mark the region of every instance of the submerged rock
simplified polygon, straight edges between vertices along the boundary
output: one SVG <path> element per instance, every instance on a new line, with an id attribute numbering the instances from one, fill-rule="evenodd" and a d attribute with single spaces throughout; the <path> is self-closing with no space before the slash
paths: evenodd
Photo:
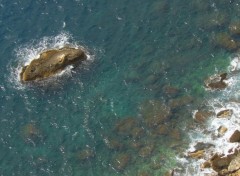
<path id="1" fill-rule="evenodd" d="M 74 64 L 87 58 L 86 55 L 83 50 L 79 48 L 75 48 L 63 47 L 64 48 L 48 50 L 41 53 L 39 58 L 37 59 L 32 60 L 30 64 L 22 68 L 22 72 L 20 74 L 20 78 L 22 82 L 28 81 L 39 80 L 50 77 L 63 70 L 68 66 Z"/>
<path id="2" fill-rule="evenodd" d="M 158 125 L 162 123 L 168 119 L 171 115 L 171 113 L 170 108 L 163 103 L 163 102 L 156 100 L 151 100 L 143 103 L 140 107 L 141 113 L 144 119 L 145 124 L 149 127 L 153 127 Z"/>
<path id="3" fill-rule="evenodd" d="M 203 123 L 210 118 L 213 114 L 212 112 L 204 111 L 196 111 L 198 112 L 194 113 L 194 120 L 199 123 Z"/>
<path id="4" fill-rule="evenodd" d="M 129 155 L 125 153 L 120 153 L 122 154 L 119 154 L 113 159 L 112 164 L 115 170 L 116 169 L 118 171 L 123 171 L 128 165 L 131 159 L 130 155 Z"/>
<path id="5" fill-rule="evenodd" d="M 214 40 L 215 44 L 215 45 L 225 49 L 229 51 L 233 51 L 237 49 L 238 48 L 238 44 L 237 43 L 229 34 L 225 33 L 221 33 L 217 35 L 216 36 Z"/>
<path id="6" fill-rule="evenodd" d="M 81 161 L 88 160 L 86 159 L 94 158 L 95 157 L 95 153 L 92 149 L 88 148 L 87 148 L 85 149 L 84 149 L 78 152 L 77 154 L 77 158 Z"/>
<path id="7" fill-rule="evenodd" d="M 221 90 L 226 88 L 227 87 L 227 83 L 225 81 L 227 78 L 227 73 L 222 73 L 222 74 L 210 76 L 207 80 L 204 81 L 206 87 L 212 89 L 216 89 Z"/>
<path id="8" fill-rule="evenodd" d="M 27 124 L 23 127 L 21 132 L 22 134 L 22 136 L 25 141 L 25 142 L 30 143 L 28 142 L 32 143 L 35 143 L 42 139 L 42 135 L 40 131 L 36 125 L 32 123 L 28 123 L 30 124 Z"/>

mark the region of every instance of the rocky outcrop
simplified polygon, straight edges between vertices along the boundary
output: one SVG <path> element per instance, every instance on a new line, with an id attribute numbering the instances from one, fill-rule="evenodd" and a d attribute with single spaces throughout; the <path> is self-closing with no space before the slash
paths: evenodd
<path id="1" fill-rule="evenodd" d="M 28 81 L 40 80 L 52 76 L 61 71 L 65 69 L 67 66 L 78 63 L 78 62 L 86 59 L 87 58 L 85 52 L 80 48 L 76 48 L 64 47 L 60 49 L 54 49 L 45 51 L 41 53 L 39 58 L 32 60 L 30 64 L 26 66 L 23 67 L 20 76 L 21 81 L 25 82 Z"/>
<path id="2" fill-rule="evenodd" d="M 227 87 L 227 83 L 225 81 L 227 78 L 227 73 L 221 73 L 223 74 L 215 75 L 214 75 L 210 77 L 206 80 L 205 81 L 205 85 L 207 88 L 214 89 L 219 89 L 217 90 L 225 89 Z"/>

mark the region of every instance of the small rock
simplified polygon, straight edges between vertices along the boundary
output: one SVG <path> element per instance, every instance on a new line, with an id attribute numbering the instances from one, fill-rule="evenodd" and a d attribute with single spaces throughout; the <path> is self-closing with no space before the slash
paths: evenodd
<path id="1" fill-rule="evenodd" d="M 231 136 L 229 140 L 229 142 L 233 143 L 236 142 L 240 142 L 240 131 L 239 130 L 235 130 L 233 134 Z"/>
<path id="2" fill-rule="evenodd" d="M 188 155 L 190 157 L 195 159 L 199 159 L 204 157 L 205 151 L 203 150 L 197 150 L 193 152 L 189 152 Z"/>
<path id="3" fill-rule="evenodd" d="M 179 130 L 177 129 L 173 129 L 171 130 L 170 131 L 170 137 L 176 140 L 180 140 L 181 139 L 181 135 Z"/>
<path id="4" fill-rule="evenodd" d="M 140 172 L 139 172 L 137 176 L 150 176 L 152 175 L 148 172 L 146 171 L 142 171 Z"/>
<path id="5" fill-rule="evenodd" d="M 233 114 L 233 110 L 231 109 L 225 109 L 227 110 L 223 110 L 217 113 L 217 117 L 220 118 L 224 118 L 229 117 Z"/>
<path id="6" fill-rule="evenodd" d="M 169 85 L 165 85 L 163 88 L 163 91 L 166 95 L 171 96 L 175 96 L 179 93 L 179 89 L 175 87 Z"/>
<path id="7" fill-rule="evenodd" d="M 218 129 L 218 134 L 221 136 L 223 136 L 226 132 L 228 129 L 226 127 L 222 126 L 221 125 Z"/>
<path id="8" fill-rule="evenodd" d="M 212 112 L 204 111 L 196 111 L 198 112 L 194 113 L 194 120 L 199 123 L 203 123 L 212 115 L 214 114 Z"/>

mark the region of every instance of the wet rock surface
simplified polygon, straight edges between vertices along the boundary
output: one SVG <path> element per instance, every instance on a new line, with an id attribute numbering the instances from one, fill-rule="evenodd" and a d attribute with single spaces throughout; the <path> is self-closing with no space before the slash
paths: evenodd
<path id="1" fill-rule="evenodd" d="M 40 80 L 54 75 L 65 69 L 66 67 L 70 65 L 75 64 L 86 59 L 87 58 L 85 53 L 81 48 L 77 48 L 63 47 L 64 48 L 48 50 L 41 53 L 39 58 L 32 60 L 30 64 L 22 68 L 22 72 L 20 73 L 20 77 L 21 81 L 25 82 L 28 81 Z"/>
<path id="2" fill-rule="evenodd" d="M 222 73 L 222 74 L 210 76 L 207 80 L 203 81 L 205 82 L 205 86 L 208 88 L 215 90 L 218 90 L 216 89 L 220 90 L 225 89 L 227 87 L 227 83 L 225 81 L 227 78 L 227 73 Z"/>
<path id="3" fill-rule="evenodd" d="M 217 113 L 217 117 L 220 118 L 226 118 L 231 116 L 233 112 L 233 110 L 229 109 L 225 109 L 227 110 L 223 110 Z"/>
<path id="4" fill-rule="evenodd" d="M 233 143 L 236 142 L 240 142 L 240 131 L 239 130 L 235 130 L 229 139 L 229 142 Z"/>

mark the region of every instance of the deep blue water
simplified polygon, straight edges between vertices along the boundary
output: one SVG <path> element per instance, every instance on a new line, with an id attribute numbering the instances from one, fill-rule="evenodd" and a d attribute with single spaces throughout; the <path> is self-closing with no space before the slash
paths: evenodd
<path id="1" fill-rule="evenodd" d="M 203 80 L 217 70 L 224 71 L 229 62 L 228 57 L 231 53 L 223 48 L 215 47 L 213 40 L 215 35 L 222 32 L 228 32 L 230 22 L 239 19 L 239 6 L 237 1 L 223 0 L 200 1 L 162 0 L 103 1 L 71 0 L 34 1 L 28 0 L 0 0 L 0 130 L 0 175 L 95 175 L 139 175 L 145 172 L 149 175 L 162 175 L 165 171 L 178 165 L 175 158 L 184 148 L 187 144 L 187 124 L 192 122 L 192 110 L 204 99 L 205 93 L 203 86 Z M 90 59 L 76 70 L 40 85 L 21 85 L 17 78 L 17 73 L 26 60 L 41 50 L 66 44 L 83 46 L 91 54 Z M 169 131 L 161 135 L 156 132 L 159 124 L 152 126 L 146 123 L 144 117 L 166 112 L 158 111 L 161 105 L 170 109 L 169 119 L 164 122 Z M 119 134 L 118 125 L 124 119 L 131 119 L 123 125 L 123 133 Z M 117 169 L 116 160 L 123 159 L 126 164 L 121 169 Z M 111 148 L 108 144 L 112 139 L 122 147 Z M 141 153 L 145 147 L 152 148 L 150 153 L 143 157 Z M 176 108 L 171 103 L 175 100 L 183 100 Z M 133 128 L 141 131 L 136 137 Z M 166 92 L 167 87 L 171 87 L 174 91 Z M 132 147 L 132 143 L 139 144 L 139 147 Z M 174 130 L 180 137 L 170 133 Z M 85 159 L 83 154 L 89 154 L 89 158 Z"/>

